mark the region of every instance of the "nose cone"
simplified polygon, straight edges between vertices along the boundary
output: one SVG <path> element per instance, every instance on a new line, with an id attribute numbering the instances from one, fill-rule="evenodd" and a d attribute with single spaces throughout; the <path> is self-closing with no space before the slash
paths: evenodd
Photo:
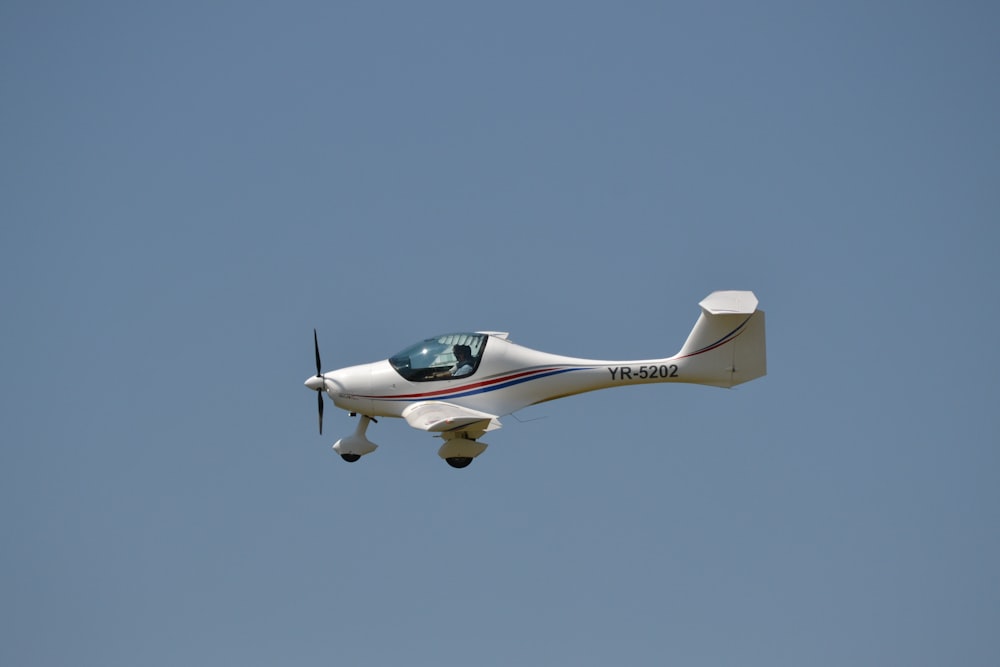
<path id="1" fill-rule="evenodd" d="M 325 379 L 321 376 L 312 376 L 306 380 L 304 384 L 308 388 L 315 391 L 322 391 L 325 387 Z"/>

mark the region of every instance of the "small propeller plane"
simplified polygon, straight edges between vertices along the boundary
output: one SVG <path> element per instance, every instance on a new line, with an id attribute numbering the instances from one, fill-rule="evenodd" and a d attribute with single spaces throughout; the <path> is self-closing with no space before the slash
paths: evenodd
<path id="1" fill-rule="evenodd" d="M 321 435 L 325 392 L 339 408 L 361 417 L 354 433 L 337 441 L 332 448 L 346 461 L 355 462 L 378 447 L 365 436 L 369 425 L 379 417 L 403 418 L 412 427 L 439 435 L 444 441 L 437 454 L 454 468 L 465 468 L 488 447 L 480 439 L 485 433 L 501 428 L 500 417 L 541 402 L 610 387 L 657 383 L 689 383 L 729 388 L 766 375 L 765 313 L 757 308 L 758 300 L 751 291 L 716 291 L 700 301 L 701 314 L 683 346 L 675 355 L 661 359 L 630 361 L 604 361 L 567 357 L 533 350 L 513 343 L 505 332 L 487 331 L 445 334 L 417 342 L 388 359 L 323 373 L 316 330 L 314 334 L 316 374 L 304 382 L 306 387 L 318 393 L 319 429 Z"/>

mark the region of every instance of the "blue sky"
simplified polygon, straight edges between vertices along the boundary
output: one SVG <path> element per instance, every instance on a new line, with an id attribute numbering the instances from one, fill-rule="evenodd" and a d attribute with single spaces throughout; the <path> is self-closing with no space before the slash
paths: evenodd
<path id="1" fill-rule="evenodd" d="M 342 664 L 996 665 L 1000 659 L 1000 426 L 989 336 L 998 326 L 1000 173 L 998 8 L 989 3 L 321 3 L 6 3 L 0 9 L 0 264 L 3 329 L 0 471 L 0 663 L 13 665 Z M 504 330 L 527 347 L 591 358 L 651 358 L 675 353 L 698 315 L 697 302 L 715 289 L 753 289 L 768 314 L 769 376 L 733 390 L 678 386 L 622 388 L 549 403 L 508 418 L 472 467 L 454 471 L 436 457 L 438 441 L 391 419 L 368 431 L 380 450 L 352 466 L 329 450 L 356 422 L 331 407 L 319 437 L 313 395 L 301 383 L 313 372 L 312 329 L 317 327 L 327 369 L 384 358 L 421 337 L 451 330 Z"/>

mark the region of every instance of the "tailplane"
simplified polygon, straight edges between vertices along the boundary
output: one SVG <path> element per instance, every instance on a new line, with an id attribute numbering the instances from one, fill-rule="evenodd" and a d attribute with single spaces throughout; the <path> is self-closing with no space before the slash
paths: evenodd
<path id="1" fill-rule="evenodd" d="M 687 382 L 723 387 L 732 387 L 766 375 L 765 313 L 757 308 L 758 300 L 752 291 L 718 291 L 711 294 L 699 303 L 702 313 L 681 350 L 674 358 L 682 369 L 681 376 Z"/>

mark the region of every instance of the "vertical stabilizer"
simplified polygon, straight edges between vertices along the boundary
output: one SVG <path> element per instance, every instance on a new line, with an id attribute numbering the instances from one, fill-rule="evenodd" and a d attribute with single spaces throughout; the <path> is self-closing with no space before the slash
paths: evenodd
<path id="1" fill-rule="evenodd" d="M 751 291 L 719 291 L 711 294 L 700 302 L 702 313 L 681 350 L 674 358 L 683 364 L 683 375 L 689 382 L 724 387 L 731 387 L 766 375 L 765 313 L 757 309 L 758 300 Z"/>

